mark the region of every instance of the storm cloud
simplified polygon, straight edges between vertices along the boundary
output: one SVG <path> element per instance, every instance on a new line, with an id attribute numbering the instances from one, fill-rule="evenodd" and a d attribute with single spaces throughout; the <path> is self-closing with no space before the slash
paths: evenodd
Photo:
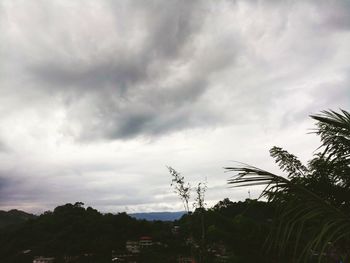
<path id="1" fill-rule="evenodd" d="M 346 1 L 218 1 L 73 1 L 14 1 L 0 0 L 0 170 L 7 173 L 1 173 L 0 184 L 1 208 L 20 207 L 33 211 L 42 211 L 63 202 L 83 201 L 106 210 L 113 209 L 131 211 L 173 209 L 176 198 L 171 192 L 165 165 L 173 165 L 190 176 L 190 180 L 197 181 L 207 177 L 213 189 L 208 195 L 212 203 L 229 195 L 235 199 L 245 198 L 242 191 L 233 192 L 224 188 L 227 177 L 220 168 L 233 159 L 274 168 L 272 163 L 267 162 L 269 146 L 285 144 L 306 160 L 317 146 L 317 139 L 305 136 L 308 128 L 313 128 L 307 115 L 326 109 L 350 108 L 350 81 L 350 4 Z"/>

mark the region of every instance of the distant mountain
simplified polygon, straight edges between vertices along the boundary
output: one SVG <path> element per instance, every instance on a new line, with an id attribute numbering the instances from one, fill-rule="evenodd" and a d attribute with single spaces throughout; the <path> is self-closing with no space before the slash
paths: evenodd
<path id="1" fill-rule="evenodd" d="M 138 219 L 144 219 L 148 221 L 154 221 L 158 220 L 163 221 L 172 221 L 180 219 L 180 218 L 186 213 L 182 211 L 180 212 L 158 212 L 140 213 L 135 213 L 129 214 L 130 216 L 135 218 Z"/>
<path id="2" fill-rule="evenodd" d="M 19 224 L 28 220 L 36 217 L 35 215 L 27 213 L 26 212 L 14 209 L 9 211 L 4 211 L 0 210 L 0 228 L 6 227 L 12 225 Z"/>

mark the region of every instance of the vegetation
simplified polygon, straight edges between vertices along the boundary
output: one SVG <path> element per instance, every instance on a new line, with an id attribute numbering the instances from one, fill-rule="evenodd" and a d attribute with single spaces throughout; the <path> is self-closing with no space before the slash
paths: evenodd
<path id="1" fill-rule="evenodd" d="M 271 255 L 265 254 L 261 245 L 265 240 L 270 228 L 271 220 L 274 212 L 274 208 L 266 202 L 248 199 L 243 202 L 233 202 L 226 198 L 211 208 L 206 210 L 196 210 L 192 215 L 183 217 L 179 222 L 182 230 L 187 236 L 191 234 L 195 242 L 199 244 L 202 239 L 202 227 L 201 222 L 203 213 L 205 218 L 206 248 L 208 252 L 202 262 L 220 262 L 219 259 L 223 262 L 243 263 L 252 262 L 271 263 Z M 221 255 L 218 259 L 214 256 L 218 254 Z"/>
<path id="2" fill-rule="evenodd" d="M 172 177 L 172 181 L 171 186 L 173 186 L 175 190 L 174 192 L 179 196 L 184 205 L 185 209 L 188 214 L 190 213 L 189 204 L 191 190 L 194 190 L 196 194 L 196 197 L 193 203 L 193 208 L 196 209 L 195 211 L 200 214 L 201 236 L 199 243 L 190 245 L 196 245 L 199 247 L 195 249 L 198 251 L 197 256 L 198 262 L 200 263 L 204 262 L 207 257 L 207 249 L 205 237 L 205 204 L 206 206 L 205 199 L 205 193 L 207 189 L 206 181 L 205 183 L 200 182 L 195 189 L 192 189 L 190 184 L 185 182 L 184 176 L 171 167 L 167 167 Z M 193 247 L 190 251 L 194 251 Z M 189 233 L 190 237 L 193 234 Z"/>
<path id="3" fill-rule="evenodd" d="M 185 210 L 188 214 L 190 212 L 189 203 L 191 189 L 191 185 L 190 184 L 185 182 L 185 180 L 184 176 L 183 176 L 174 169 L 171 167 L 167 167 L 172 177 L 172 181 L 171 186 L 175 187 L 174 188 L 174 191 L 180 198 L 183 203 Z"/>
<path id="4" fill-rule="evenodd" d="M 270 262 L 268 257 L 262 253 L 261 245 L 268 231 L 273 210 L 268 203 L 251 200 L 235 203 L 225 198 L 212 208 L 187 214 L 177 221 L 171 222 L 136 220 L 124 213 L 116 214 L 102 214 L 90 207 L 84 208 L 82 203 L 68 204 L 60 206 L 37 217 L 22 223 L 11 229 L 0 229 L 0 263 L 26 263 L 32 262 L 34 256 L 48 256 L 55 257 L 57 262 L 111 262 L 112 254 L 127 254 L 125 245 L 128 240 L 137 240 L 144 235 L 152 237 L 154 244 L 151 248 L 142 250 L 136 257 L 137 262 L 176 262 L 179 256 L 190 257 L 192 248 L 201 242 L 203 232 L 201 222 L 203 213 L 206 219 L 205 229 L 208 252 L 203 262 L 244 262 Z M 191 254 L 198 259 L 200 250 L 196 250 Z"/>
<path id="5" fill-rule="evenodd" d="M 125 213 L 121 213 L 116 215 L 110 214 L 102 214 L 90 207 L 84 208 L 82 203 L 78 202 L 74 204 L 68 204 L 56 207 L 53 212 L 48 211 L 36 218 L 28 221 L 19 225 L 13 229 L 3 229 L 0 234 L 0 262 L 32 262 L 32 257 L 41 255 L 54 257 L 60 262 L 66 262 L 64 258 L 75 258 L 75 262 L 111 262 L 111 255 L 112 251 L 125 250 L 125 242 L 128 240 L 137 240 L 142 236 L 151 235 L 155 241 L 162 240 L 166 242 L 171 239 L 171 224 L 160 222 L 149 222 L 132 218 Z M 25 258 L 23 252 L 31 250 L 29 255 Z"/>
<path id="6" fill-rule="evenodd" d="M 321 114 L 310 116 L 317 121 L 314 133 L 320 137 L 322 143 L 314 157 L 306 166 L 302 164 L 297 157 L 278 147 L 274 147 L 270 150 L 271 156 L 275 159 L 282 171 L 286 172 L 286 177 L 277 175 L 252 166 L 234 167 L 227 167 L 226 169 L 237 173 L 228 182 L 234 186 L 267 185 L 261 196 L 267 197 L 268 202 L 276 208 L 276 214 L 270 236 L 268 240 L 269 248 L 278 252 L 279 259 L 285 262 L 310 262 L 314 260 L 320 262 L 332 262 L 337 261 L 348 262 L 350 258 L 350 152 L 350 114 L 342 109 L 340 112 L 330 111 L 323 111 Z"/>
<path id="7" fill-rule="evenodd" d="M 5 211 L 1 211 L 0 209 L 0 228 L 9 227 L 27 221 L 27 220 L 35 218 L 35 215 L 29 214 L 25 212 L 13 209 L 7 212 Z"/>

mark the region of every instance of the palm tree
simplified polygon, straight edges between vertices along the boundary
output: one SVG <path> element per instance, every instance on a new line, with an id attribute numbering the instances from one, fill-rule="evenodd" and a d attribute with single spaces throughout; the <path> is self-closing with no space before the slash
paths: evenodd
<path id="1" fill-rule="evenodd" d="M 269 248 L 277 251 L 280 257 L 289 257 L 288 261 L 284 259 L 284 262 L 309 262 L 316 259 L 320 262 L 329 262 L 331 258 L 347 262 L 350 258 L 350 119 L 350 115 L 345 109 L 339 112 L 331 111 L 324 111 L 317 115 L 310 116 L 317 121 L 314 133 L 320 136 L 322 144 L 319 148 L 320 152 L 305 166 L 299 161 L 297 157 L 278 147 L 273 147 L 270 151 L 271 155 L 282 170 L 287 173 L 287 177 L 274 174 L 256 167 L 245 165 L 238 167 L 227 167 L 224 169 L 237 173 L 227 182 L 233 186 L 238 187 L 256 185 L 266 185 L 261 196 L 276 207 L 276 212 L 271 233 L 268 239 Z"/>

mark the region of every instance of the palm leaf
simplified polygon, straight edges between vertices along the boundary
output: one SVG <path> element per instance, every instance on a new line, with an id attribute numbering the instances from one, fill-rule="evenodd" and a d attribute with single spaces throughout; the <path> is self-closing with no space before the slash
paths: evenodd
<path id="1" fill-rule="evenodd" d="M 290 248 L 290 244 L 293 244 L 294 258 L 299 262 L 307 262 L 312 255 L 311 251 L 317 251 L 319 263 L 324 259 L 323 254 L 331 243 L 339 242 L 339 236 L 342 239 L 349 237 L 350 231 L 350 220 L 349 216 L 330 204 L 319 196 L 302 185 L 296 182 L 252 166 L 244 166 L 240 167 L 225 167 L 226 171 L 237 173 L 229 179 L 228 183 L 234 187 L 241 187 L 249 185 L 266 185 L 265 189 L 262 193 L 270 202 L 274 202 L 278 204 L 278 216 L 275 221 L 274 225 L 274 229 L 268 240 L 270 244 L 270 249 L 274 249 L 278 248 L 281 255 L 285 253 Z M 309 229 L 306 225 L 311 222 L 319 222 L 319 226 L 313 226 L 311 233 Z M 276 193 L 283 193 L 279 195 Z M 308 230 L 309 232 L 305 235 Z"/>
<path id="2" fill-rule="evenodd" d="M 340 113 L 331 110 L 329 111 L 322 111 L 321 114 L 311 115 L 310 117 L 318 121 L 316 125 L 317 125 L 317 130 L 316 128 L 315 133 L 321 136 L 322 146 L 325 146 L 325 151 L 333 156 L 337 155 L 338 158 L 340 154 L 343 157 L 349 158 L 350 154 L 350 113 L 342 109 Z"/>

